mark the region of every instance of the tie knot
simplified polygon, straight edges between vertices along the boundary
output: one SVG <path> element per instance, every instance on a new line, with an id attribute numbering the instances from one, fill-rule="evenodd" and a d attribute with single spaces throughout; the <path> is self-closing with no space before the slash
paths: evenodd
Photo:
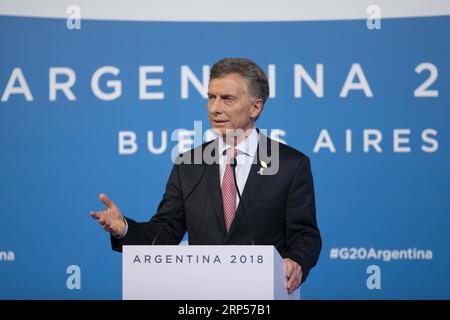
<path id="1" fill-rule="evenodd" d="M 230 149 L 226 150 L 227 159 L 227 163 L 234 163 L 235 159 L 236 155 L 237 157 L 238 150 L 234 148 L 228 148 Z"/>

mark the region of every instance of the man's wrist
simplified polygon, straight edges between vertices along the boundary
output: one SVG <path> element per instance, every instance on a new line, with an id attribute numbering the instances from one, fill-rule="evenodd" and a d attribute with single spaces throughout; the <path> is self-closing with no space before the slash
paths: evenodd
<path id="1" fill-rule="evenodd" d="M 122 234 L 118 235 L 112 235 L 118 239 L 120 239 L 126 236 L 128 229 L 128 224 L 126 219 L 122 215 L 123 222 L 124 220 L 125 228 Z"/>

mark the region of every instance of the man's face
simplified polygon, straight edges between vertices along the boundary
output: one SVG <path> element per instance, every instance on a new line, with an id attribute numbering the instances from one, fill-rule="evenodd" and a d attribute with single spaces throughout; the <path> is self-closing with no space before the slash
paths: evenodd
<path id="1" fill-rule="evenodd" d="M 208 93 L 208 115 L 211 123 L 211 127 L 224 137 L 227 129 L 240 129 L 247 130 L 253 127 L 253 120 L 260 114 L 262 107 L 262 103 L 261 98 L 253 102 L 247 91 L 247 82 L 243 77 L 236 73 L 232 73 L 221 78 L 217 78 L 210 81 Z"/>

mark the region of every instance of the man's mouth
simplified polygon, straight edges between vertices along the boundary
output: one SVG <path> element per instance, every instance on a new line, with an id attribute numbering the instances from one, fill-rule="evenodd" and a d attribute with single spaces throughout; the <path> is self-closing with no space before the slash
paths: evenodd
<path id="1" fill-rule="evenodd" d="M 214 120 L 212 121 L 216 124 L 223 124 L 229 121 L 227 120 Z"/>

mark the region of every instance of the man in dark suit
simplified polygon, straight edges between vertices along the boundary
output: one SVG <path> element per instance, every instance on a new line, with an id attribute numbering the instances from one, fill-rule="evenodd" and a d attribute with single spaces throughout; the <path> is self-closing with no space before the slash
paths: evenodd
<path id="1" fill-rule="evenodd" d="M 111 233 L 111 242 L 114 250 L 121 251 L 122 245 L 179 244 L 187 230 L 190 245 L 274 245 L 284 258 L 288 293 L 293 292 L 306 278 L 310 270 L 317 262 L 321 248 L 321 239 L 316 220 L 314 188 L 309 158 L 301 152 L 266 137 L 254 125 L 262 110 L 269 93 L 268 81 L 260 67 L 250 60 L 239 58 L 227 58 L 219 61 L 212 67 L 208 92 L 208 113 L 212 128 L 219 134 L 218 138 L 185 153 L 178 157 L 170 175 L 163 198 L 154 217 L 148 222 L 139 223 L 123 216 L 120 210 L 105 194 L 100 194 L 100 199 L 106 206 L 105 211 L 91 212 L 92 217 L 98 220 L 105 230 Z"/>

